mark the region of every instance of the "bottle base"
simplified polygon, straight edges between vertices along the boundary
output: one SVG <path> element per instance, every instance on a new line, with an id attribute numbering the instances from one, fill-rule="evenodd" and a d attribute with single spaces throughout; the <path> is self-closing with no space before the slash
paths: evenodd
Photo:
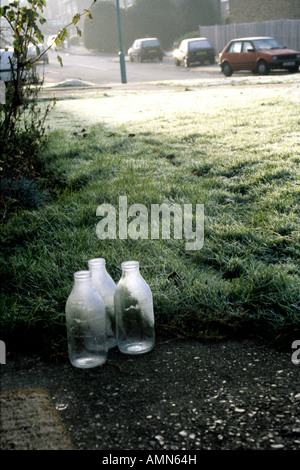
<path id="1" fill-rule="evenodd" d="M 134 355 L 141 354 L 148 352 L 149 352 L 153 349 L 154 345 L 153 343 L 140 343 L 136 342 L 138 343 L 131 343 L 123 345 L 118 345 L 118 347 L 121 353 Z"/>
<path id="2" fill-rule="evenodd" d="M 105 363 L 106 361 L 106 357 L 101 358 L 98 356 L 94 357 L 90 356 L 92 357 L 83 357 L 70 360 L 71 363 L 74 367 L 86 369 L 93 368 L 101 365 Z"/>

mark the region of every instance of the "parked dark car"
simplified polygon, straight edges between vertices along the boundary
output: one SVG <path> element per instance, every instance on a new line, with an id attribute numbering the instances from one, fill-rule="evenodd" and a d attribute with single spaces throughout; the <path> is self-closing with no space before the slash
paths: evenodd
<path id="1" fill-rule="evenodd" d="M 192 64 L 203 64 L 207 61 L 212 64 L 215 63 L 215 52 L 214 48 L 207 38 L 202 38 L 190 38 L 182 40 L 178 48 L 173 51 L 173 56 L 175 60 L 175 65 L 179 66 L 183 63 L 187 68 Z"/>
<path id="2" fill-rule="evenodd" d="M 247 37 L 234 39 L 230 41 L 219 55 L 219 64 L 225 76 L 231 76 L 234 71 L 243 70 L 248 70 L 263 75 L 268 74 L 270 70 L 281 69 L 286 69 L 294 74 L 298 71 L 300 62 L 300 52 L 286 48 L 280 45 L 278 41 L 272 37 Z"/>
<path id="3" fill-rule="evenodd" d="M 145 60 L 152 60 L 157 59 L 161 61 L 163 60 L 163 51 L 160 42 L 157 38 L 139 38 L 141 39 L 136 39 L 131 47 L 128 51 L 128 55 L 132 63 L 135 59 L 142 63 Z"/>

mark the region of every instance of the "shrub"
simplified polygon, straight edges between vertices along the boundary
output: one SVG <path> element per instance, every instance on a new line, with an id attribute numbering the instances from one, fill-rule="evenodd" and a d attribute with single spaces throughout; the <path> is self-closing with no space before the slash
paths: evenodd
<path id="1" fill-rule="evenodd" d="M 192 31 L 190 32 L 185 34 L 176 39 L 173 44 L 174 47 L 178 47 L 182 40 L 190 38 L 199 37 L 199 31 Z"/>
<path id="2" fill-rule="evenodd" d="M 38 77 L 35 70 L 35 64 L 46 51 L 42 52 L 38 46 L 45 40 L 39 27 L 46 22 L 42 15 L 47 0 L 27 0 L 28 6 L 23 6 L 21 1 L 16 0 L 0 8 L 1 26 L 9 30 L 12 40 L 13 53 L 10 59 L 11 79 L 6 85 L 6 99 L 4 104 L 0 104 L 0 176 L 15 186 L 14 180 L 22 175 L 30 178 L 36 175 L 38 164 L 37 156 L 47 141 L 46 126 L 46 119 L 54 104 L 54 100 L 44 107 L 39 105 L 38 96 L 43 80 Z M 58 45 L 63 42 L 68 35 L 67 27 L 75 24 L 78 35 L 82 34 L 76 25 L 83 14 L 91 19 L 90 10 L 84 10 L 84 13 L 75 15 L 70 24 L 60 30 L 55 39 L 55 44 Z M 5 215 L 12 196 L 4 191 L 9 187 L 5 184 L 1 184 L 1 201 Z M 33 59 L 28 52 L 32 44 L 36 49 L 36 55 Z M 62 59 L 58 55 L 58 59 L 62 66 Z"/>

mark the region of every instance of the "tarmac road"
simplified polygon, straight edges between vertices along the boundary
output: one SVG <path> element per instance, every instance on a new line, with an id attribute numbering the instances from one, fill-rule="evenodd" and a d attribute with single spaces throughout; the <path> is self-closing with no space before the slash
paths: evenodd
<path id="1" fill-rule="evenodd" d="M 38 66 L 39 74 L 45 76 L 45 83 L 55 83 L 70 79 L 75 79 L 92 83 L 96 85 L 101 85 L 109 83 L 121 83 L 121 74 L 119 58 L 117 54 L 110 54 L 94 53 L 83 48 L 72 48 L 56 51 L 49 51 L 49 64 Z M 157 60 L 140 63 L 136 62 L 131 63 L 127 56 L 125 60 L 126 75 L 127 83 L 146 82 L 165 80 L 181 80 L 195 78 L 219 78 L 223 76 L 217 63 L 213 65 L 198 66 L 186 68 L 184 66 L 176 67 L 172 58 L 169 54 L 160 62 Z M 57 59 L 57 55 L 61 56 L 63 63 L 62 68 Z"/>

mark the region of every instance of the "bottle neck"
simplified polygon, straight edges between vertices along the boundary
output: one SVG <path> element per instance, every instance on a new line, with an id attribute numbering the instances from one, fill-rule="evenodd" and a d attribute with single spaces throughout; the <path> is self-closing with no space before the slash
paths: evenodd
<path id="1" fill-rule="evenodd" d="M 93 258 L 88 261 L 89 270 L 92 272 L 105 272 L 106 270 L 106 266 L 105 259 L 101 258 Z"/>
<path id="2" fill-rule="evenodd" d="M 139 274 L 139 262 L 135 261 L 125 261 L 127 262 L 123 262 L 121 266 L 122 266 L 122 277 L 126 277 Z"/>
<path id="3" fill-rule="evenodd" d="M 75 283 L 74 285 L 75 289 L 83 289 L 89 287 L 91 284 L 92 275 L 90 271 L 84 270 L 82 271 L 78 271 L 74 273 L 74 279 Z"/>

